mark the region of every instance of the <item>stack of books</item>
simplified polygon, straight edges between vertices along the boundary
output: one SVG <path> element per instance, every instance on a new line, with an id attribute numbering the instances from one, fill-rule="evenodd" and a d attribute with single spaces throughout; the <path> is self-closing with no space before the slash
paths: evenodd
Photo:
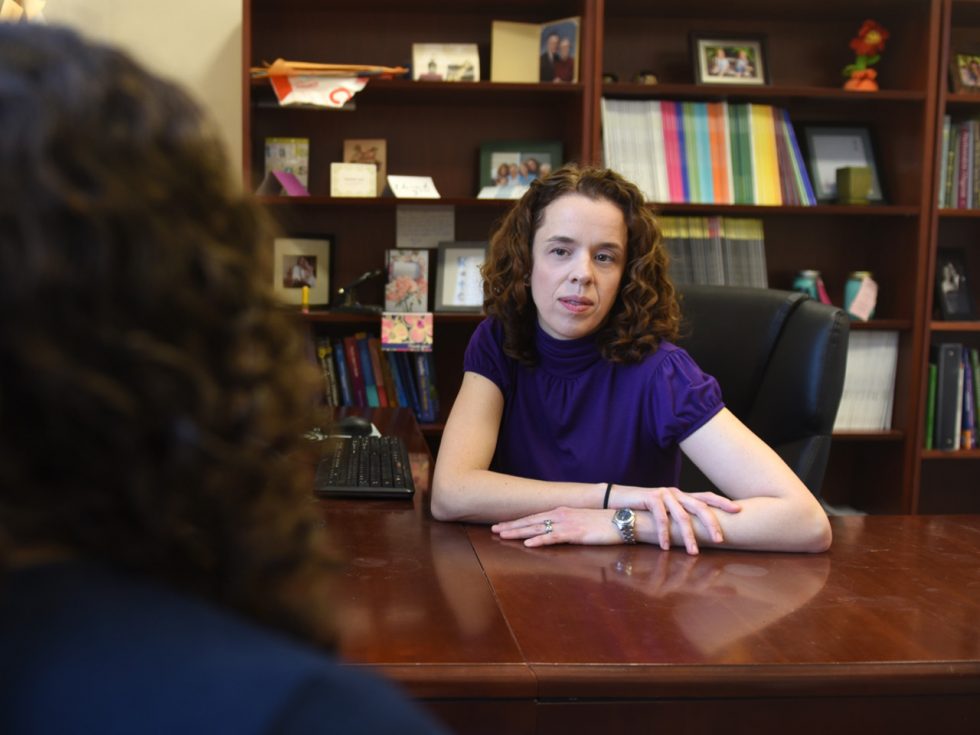
<path id="1" fill-rule="evenodd" d="M 842 396 L 833 431 L 882 431 L 891 429 L 898 350 L 898 331 L 851 331 L 849 336 L 847 362 Z"/>
<path id="2" fill-rule="evenodd" d="M 684 217 L 662 216 L 658 218 L 671 259 L 669 273 L 676 285 L 695 284 L 742 286 L 766 288 L 768 283 L 762 219 L 718 217 Z"/>
<path id="3" fill-rule="evenodd" d="M 963 209 L 980 208 L 980 156 L 977 152 L 980 147 L 980 120 L 975 119 L 953 122 L 950 116 L 945 115 L 942 133 L 942 150 L 939 157 L 940 173 L 938 192 L 938 207 L 943 208 L 958 208 Z"/>
<path id="4" fill-rule="evenodd" d="M 788 112 L 770 105 L 658 100 L 620 100 L 603 98 L 602 103 L 603 149 L 605 164 L 636 183 L 650 202 L 770 205 L 816 205 L 813 189 Z"/>
<path id="5" fill-rule="evenodd" d="M 980 412 L 980 361 L 977 348 L 971 348 L 959 343 L 941 343 L 935 346 L 929 368 L 929 377 L 926 413 L 924 448 L 952 451 L 978 448 L 977 433 L 977 417 Z"/>
<path id="6" fill-rule="evenodd" d="M 337 339 L 321 338 L 316 343 L 317 360 L 323 375 L 323 388 L 324 402 L 329 406 L 386 407 L 407 407 L 413 410 L 419 423 L 430 423 L 439 420 L 439 402 L 435 384 L 434 362 L 432 352 L 394 352 L 381 350 L 379 338 L 361 333 Z"/>

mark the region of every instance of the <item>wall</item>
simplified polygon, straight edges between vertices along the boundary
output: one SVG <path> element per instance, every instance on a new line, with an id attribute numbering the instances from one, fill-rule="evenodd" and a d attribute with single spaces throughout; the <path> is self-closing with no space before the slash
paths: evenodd
<path id="1" fill-rule="evenodd" d="M 234 171 L 241 172 L 242 123 L 241 116 L 241 41 L 242 1 L 235 0 L 48 0 L 44 13 L 49 23 L 60 23 L 73 27 L 88 37 L 121 46 L 154 71 L 184 85 L 204 105 L 224 136 Z"/>

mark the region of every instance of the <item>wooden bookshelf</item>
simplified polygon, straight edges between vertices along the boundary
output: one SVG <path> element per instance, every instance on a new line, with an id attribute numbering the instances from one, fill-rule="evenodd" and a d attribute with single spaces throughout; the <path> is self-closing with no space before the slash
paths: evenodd
<path id="1" fill-rule="evenodd" d="M 432 176 L 445 204 L 454 207 L 457 240 L 485 240 L 509 203 L 476 200 L 480 143 L 504 139 L 561 141 L 567 161 L 601 162 L 601 98 L 751 101 L 786 108 L 797 130 L 808 124 L 843 123 L 871 128 L 887 203 L 869 206 L 768 207 L 692 204 L 655 205 L 661 214 L 746 216 L 763 219 L 770 285 L 787 289 L 800 268 L 820 269 L 832 299 L 839 304 L 847 276 L 852 270 L 870 270 L 881 287 L 875 319 L 854 329 L 899 331 L 899 354 L 893 425 L 888 431 L 836 434 L 824 489 L 828 502 L 874 512 L 960 510 L 969 494 L 956 488 L 946 504 L 936 497 L 941 485 L 968 473 L 943 469 L 951 465 L 980 469 L 976 462 L 941 462 L 920 452 L 928 347 L 934 333 L 954 327 L 937 326 L 931 314 L 931 270 L 939 237 L 976 242 L 980 212 L 938 212 L 934 190 L 936 152 L 944 110 L 980 113 L 980 97 L 947 94 L 945 67 L 950 40 L 980 39 L 980 3 L 963 0 L 824 0 L 814 3 L 756 0 L 725 4 L 712 0 L 508 0 L 497 3 L 371 0 L 348 4 L 295 0 L 245 0 L 243 25 L 244 161 L 246 186 L 254 188 L 262 176 L 262 148 L 266 136 L 310 137 L 311 198 L 299 200 L 276 197 L 263 199 L 286 233 L 328 233 L 335 239 L 332 283 L 340 285 L 384 263 L 384 250 L 394 247 L 396 207 L 430 205 L 436 201 L 340 200 L 328 197 L 329 162 L 340 160 L 343 138 L 386 138 L 389 172 Z M 393 65 L 410 63 L 412 42 L 477 43 L 483 81 L 459 84 L 376 79 L 357 95 L 353 112 L 277 109 L 266 85 L 249 79 L 247 67 L 278 58 Z M 489 83 L 491 21 L 541 22 L 575 15 L 581 17 L 578 85 Z M 695 84 L 689 39 L 692 32 L 764 35 L 771 84 L 739 88 Z M 473 315 L 435 315 L 436 378 L 444 415 L 425 429 L 434 446 L 460 382 L 463 349 L 478 319 Z M 880 22 L 892 33 L 878 68 L 880 93 L 843 91 L 841 68 L 854 59 L 848 43 L 867 17 Z M 341 335 L 368 328 L 365 318 L 313 313 L 307 318 L 312 332 Z M 362 302 L 380 303 L 383 285 L 378 281 L 358 290 Z M 650 87 L 629 81 L 642 69 L 656 73 L 660 84 Z M 980 329 L 955 327 L 968 340 L 980 341 Z M 602 83 L 603 72 L 615 73 L 620 82 Z"/>

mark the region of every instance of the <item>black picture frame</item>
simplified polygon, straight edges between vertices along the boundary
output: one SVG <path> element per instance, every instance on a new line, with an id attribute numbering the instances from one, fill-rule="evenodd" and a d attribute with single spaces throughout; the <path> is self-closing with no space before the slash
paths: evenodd
<path id="1" fill-rule="evenodd" d="M 880 204 L 886 201 L 877 164 L 876 147 L 869 127 L 862 125 L 827 124 L 802 126 L 802 136 L 806 159 L 816 198 L 819 203 L 834 203 L 838 201 L 836 174 L 838 168 L 853 166 L 858 167 L 865 166 L 871 169 L 872 177 L 871 191 L 868 198 L 869 203 Z"/>
<path id="2" fill-rule="evenodd" d="M 489 141 L 482 144 L 480 150 L 480 187 L 502 186 L 497 179 L 497 173 L 501 165 L 506 164 L 518 166 L 532 159 L 538 164 L 539 173 L 546 164 L 548 170 L 552 171 L 560 168 L 563 162 L 563 147 L 561 141 L 555 140 L 509 140 L 505 141 Z M 527 184 L 529 180 L 521 183 Z"/>
<path id="3" fill-rule="evenodd" d="M 489 243 L 485 241 L 448 241 L 438 243 L 437 285 L 434 311 L 441 311 L 480 313 L 483 307 L 482 275 L 479 271 L 487 257 Z"/>
<path id="4" fill-rule="evenodd" d="M 766 47 L 766 36 L 759 34 L 742 34 L 691 32 L 690 37 L 690 48 L 696 84 L 703 85 L 767 86 L 770 82 L 769 68 Z"/>
<path id="5" fill-rule="evenodd" d="M 955 321 L 974 320 L 976 316 L 975 304 L 971 290 L 965 250 L 961 248 L 939 247 L 937 251 L 935 274 L 935 299 L 942 321 Z"/>

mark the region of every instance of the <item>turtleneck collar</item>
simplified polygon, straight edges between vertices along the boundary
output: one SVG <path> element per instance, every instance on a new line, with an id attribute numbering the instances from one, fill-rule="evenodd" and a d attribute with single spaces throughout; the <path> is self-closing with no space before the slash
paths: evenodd
<path id="1" fill-rule="evenodd" d="M 547 334 L 538 323 L 536 327 L 536 345 L 540 361 L 539 367 L 549 373 L 563 377 L 575 377 L 593 365 L 602 358 L 593 335 L 571 340 L 559 340 Z"/>

